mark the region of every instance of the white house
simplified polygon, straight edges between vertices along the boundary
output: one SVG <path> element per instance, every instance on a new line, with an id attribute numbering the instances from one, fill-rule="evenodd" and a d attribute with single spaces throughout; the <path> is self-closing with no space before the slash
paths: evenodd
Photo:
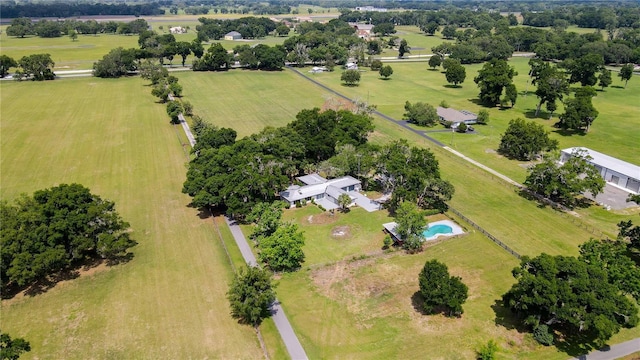
<path id="1" fill-rule="evenodd" d="M 180 26 L 176 26 L 178 27 L 173 27 L 169 28 L 169 30 L 171 34 L 182 34 L 187 33 L 187 29 Z"/>
<path id="2" fill-rule="evenodd" d="M 564 163 L 576 152 L 582 151 L 591 158 L 587 161 L 596 167 L 606 182 L 631 193 L 636 194 L 640 193 L 640 166 L 626 162 L 599 152 L 583 147 L 572 147 L 561 151 L 560 164 Z"/>
<path id="3" fill-rule="evenodd" d="M 232 40 L 230 41 L 242 39 L 242 35 L 238 32 L 236 31 L 232 31 L 228 33 L 224 36 L 225 41 L 226 40 Z"/>
<path id="4" fill-rule="evenodd" d="M 456 128 L 459 124 L 463 122 L 467 125 L 469 125 L 477 123 L 477 115 L 466 110 L 462 110 L 460 111 L 450 108 L 437 107 L 436 110 L 442 124 L 446 123 L 448 121 L 452 122 L 452 127 Z"/>
<path id="5" fill-rule="evenodd" d="M 309 202 L 313 199 L 317 203 L 321 205 L 326 209 L 333 209 L 338 207 L 338 199 L 340 195 L 345 194 L 349 195 L 354 203 L 356 197 L 350 194 L 361 190 L 361 182 L 350 176 L 341 177 L 328 180 L 315 173 L 296 178 L 305 185 L 301 186 L 297 185 L 292 185 L 280 193 L 281 199 L 287 201 L 292 208 L 297 203 L 304 203 Z"/>

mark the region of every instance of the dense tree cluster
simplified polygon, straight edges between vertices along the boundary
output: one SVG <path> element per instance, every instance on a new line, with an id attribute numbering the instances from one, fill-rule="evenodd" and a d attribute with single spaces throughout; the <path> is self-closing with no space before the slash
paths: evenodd
<path id="1" fill-rule="evenodd" d="M 276 300 L 272 275 L 269 271 L 256 267 L 248 267 L 241 269 L 233 280 L 227 293 L 227 297 L 230 303 L 232 317 L 238 319 L 242 322 L 256 327 L 261 323 L 263 319 L 271 316 L 271 304 Z"/>
<path id="2" fill-rule="evenodd" d="M 93 75 L 97 77 L 106 78 L 117 78 L 128 74 L 135 71 L 137 69 L 136 58 L 136 49 L 133 48 L 129 49 L 124 49 L 121 47 L 117 47 L 119 48 L 113 49 L 100 60 L 93 65 Z"/>
<path id="3" fill-rule="evenodd" d="M 393 193 L 387 205 L 393 213 L 404 200 L 416 203 L 419 207 L 435 209 L 443 211 L 447 209 L 446 201 L 450 200 L 454 192 L 453 186 L 447 181 L 440 178 L 439 165 L 433 153 L 427 149 L 409 146 L 407 140 L 401 139 L 392 142 L 382 147 L 377 155 L 376 172 L 384 190 Z"/>
<path id="4" fill-rule="evenodd" d="M 601 177 L 598 169 L 587 161 L 587 155 L 579 151 L 572 153 L 572 156 L 561 165 L 556 164 L 555 159 L 547 158 L 541 163 L 537 164 L 529 169 L 529 173 L 524 183 L 531 191 L 550 199 L 568 206 L 572 206 L 576 201 L 576 197 L 583 192 L 588 191 L 594 196 L 602 192 L 606 181 Z"/>
<path id="5" fill-rule="evenodd" d="M 296 28 L 297 35 L 290 37 L 282 43 L 288 54 L 293 54 L 293 62 L 299 63 L 294 57 L 302 57 L 315 64 L 324 64 L 331 67 L 337 64 L 342 64 L 346 63 L 351 49 L 351 56 L 358 60 L 361 64 L 364 59 L 365 51 L 371 54 L 380 52 L 381 48 L 378 42 L 369 43 L 375 45 L 372 49 L 368 49 L 364 44 L 364 40 L 358 38 L 355 34 L 355 29 L 345 22 L 337 19 L 333 19 L 325 24 L 314 22 L 307 22 L 299 24 Z"/>
<path id="6" fill-rule="evenodd" d="M 149 26 L 145 19 L 137 19 L 130 22 L 118 22 L 114 21 L 100 22 L 93 20 L 88 20 L 84 21 L 73 19 L 67 19 L 60 21 L 47 20 L 45 19 L 34 22 L 29 18 L 24 17 L 22 18 L 14 18 L 7 30 L 7 35 L 11 36 L 22 37 L 30 35 L 36 35 L 40 37 L 47 38 L 59 37 L 64 35 L 68 35 L 73 32 L 77 34 L 93 35 L 105 33 L 106 34 L 138 34 L 148 29 Z"/>
<path id="7" fill-rule="evenodd" d="M 115 209 L 114 203 L 91 193 L 89 189 L 78 184 L 63 184 L 49 189 L 36 191 L 32 196 L 23 195 L 17 199 L 14 204 L 0 203 L 0 214 L 2 226 L 0 230 L 1 253 L 0 274 L 3 292 L 11 284 L 22 286 L 28 285 L 55 272 L 62 270 L 86 258 L 100 258 L 115 259 L 125 254 L 136 242 L 131 239 L 129 233 L 129 224 L 123 221 Z"/>
<path id="8" fill-rule="evenodd" d="M 241 66 L 251 69 L 268 70 L 281 70 L 285 64 L 286 50 L 280 45 L 276 45 L 272 47 L 263 44 L 259 44 L 254 46 L 246 45 L 238 45 L 233 49 L 236 60 L 240 63 Z"/>
<path id="9" fill-rule="evenodd" d="M 318 163 L 334 156 L 337 145 L 350 144 L 358 147 L 366 143 L 368 134 L 373 128 L 370 118 L 366 115 L 359 115 L 343 110 L 337 111 L 329 110 L 321 113 L 318 108 L 311 110 L 304 110 L 299 113 L 294 121 L 286 127 L 276 128 L 266 128 L 259 133 L 236 141 L 230 136 L 206 135 L 210 132 L 223 132 L 225 129 L 205 129 L 197 138 L 197 142 L 204 138 L 224 140 L 198 146 L 198 156 L 191 161 L 183 191 L 192 196 L 194 205 L 201 207 L 211 206 L 226 209 L 228 213 L 243 219 L 258 202 L 273 202 L 278 192 L 284 190 L 295 176 L 303 172 L 306 165 Z"/>
<path id="10" fill-rule="evenodd" d="M 8 73 L 10 68 L 17 67 L 18 63 L 12 58 L 6 55 L 2 54 L 1 56 L 0 54 L 0 78 L 4 78 Z"/>
<path id="11" fill-rule="evenodd" d="M 404 106 L 405 112 L 403 116 L 403 119 L 415 124 L 422 126 L 432 126 L 436 125 L 439 120 L 439 117 L 436 110 L 432 105 L 422 102 L 418 102 L 413 104 L 408 101 L 406 101 Z"/>
<path id="12" fill-rule="evenodd" d="M 158 3 L 131 4 L 117 3 L 64 2 L 46 3 L 29 2 L 19 3 L 8 2 L 2 4 L 2 18 L 15 18 L 27 16 L 36 17 L 50 17 L 65 18 L 77 16 L 116 15 L 133 15 L 137 16 L 146 15 L 161 15 L 165 13 Z"/>
<path id="13" fill-rule="evenodd" d="M 565 129 L 588 132 L 591 125 L 595 120 L 599 113 L 592 104 L 592 98 L 597 95 L 596 90 L 589 86 L 585 86 L 576 90 L 574 98 L 567 99 L 565 102 L 565 112 L 560 115 L 560 119 L 556 126 Z"/>
<path id="14" fill-rule="evenodd" d="M 258 258 L 264 263 L 273 271 L 294 271 L 299 269 L 305 258 L 302 248 L 305 243 L 304 234 L 298 227 L 298 225 L 290 223 L 283 223 L 271 234 L 257 239 L 258 253 Z"/>
<path id="15" fill-rule="evenodd" d="M 579 344 L 592 344 L 599 348 L 623 327 L 635 327 L 638 322 L 638 297 L 640 289 L 640 269 L 635 262 L 626 256 L 624 244 L 616 242 L 603 242 L 592 240 L 580 246 L 580 257 L 540 255 L 534 258 L 522 257 L 520 267 L 515 268 L 512 272 L 517 281 L 508 292 L 503 295 L 504 304 L 516 314 L 522 322 L 533 330 L 538 341 L 553 342 L 553 334 L 546 329 L 562 334 L 563 340 L 568 342 L 575 338 Z"/>
<path id="16" fill-rule="evenodd" d="M 549 151 L 557 149 L 558 141 L 549 138 L 549 133 L 545 131 L 543 126 L 532 121 L 529 121 L 519 118 L 510 121 L 508 127 L 502 136 L 498 150 L 499 153 L 509 158 L 525 161 L 532 160 L 543 151 Z"/>
<path id="17" fill-rule="evenodd" d="M 218 40 L 224 37 L 224 35 L 232 31 L 238 31 L 244 39 L 256 38 L 261 38 L 266 36 L 275 30 L 277 26 L 275 22 L 265 17 L 245 17 L 238 19 L 232 19 L 228 20 L 205 18 L 203 17 L 198 19 L 200 23 L 196 28 L 198 32 L 198 39 L 202 41 Z"/>
<path id="18" fill-rule="evenodd" d="M 54 62 L 51 58 L 50 54 L 31 54 L 33 55 L 23 56 L 18 62 L 19 67 L 16 72 L 16 76 L 17 80 L 28 79 L 35 81 L 52 80 L 56 77 L 53 72 Z"/>
<path id="19" fill-rule="evenodd" d="M 462 281 L 460 277 L 450 275 L 446 265 L 436 260 L 429 260 L 425 264 L 418 277 L 420 292 L 424 301 L 423 305 L 425 312 L 430 313 L 437 311 L 445 312 L 449 316 L 460 316 L 464 312 L 462 306 L 465 303 L 468 296 L 468 288 Z"/>

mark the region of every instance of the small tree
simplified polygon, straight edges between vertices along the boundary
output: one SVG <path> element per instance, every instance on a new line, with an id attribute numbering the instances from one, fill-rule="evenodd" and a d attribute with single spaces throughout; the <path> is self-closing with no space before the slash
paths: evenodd
<path id="1" fill-rule="evenodd" d="M 487 124 L 489 121 L 489 112 L 485 109 L 483 109 L 479 111 L 477 119 L 477 123 L 480 124 Z"/>
<path id="2" fill-rule="evenodd" d="M 392 245 L 393 241 L 389 235 L 386 235 L 383 240 L 383 249 L 387 249 Z"/>
<path id="3" fill-rule="evenodd" d="M 434 126 L 438 122 L 439 118 L 437 112 L 435 108 L 429 104 L 418 102 L 412 105 L 408 100 L 405 104 L 405 111 L 403 119 L 421 126 Z"/>
<path id="4" fill-rule="evenodd" d="M 479 350 L 477 352 L 477 359 L 480 360 L 494 360 L 495 358 L 495 354 L 498 350 L 498 346 L 494 340 L 489 340 L 486 345 L 481 346 Z"/>
<path id="5" fill-rule="evenodd" d="M 161 84 L 157 84 L 152 90 L 151 94 L 154 96 L 159 98 L 161 103 L 165 103 L 168 99 L 169 94 L 170 92 L 166 85 L 162 83 Z"/>
<path id="6" fill-rule="evenodd" d="M 447 82 L 452 83 L 457 87 L 459 84 L 463 83 L 466 77 L 466 71 L 465 67 L 458 63 L 454 63 L 447 67 L 445 74 Z"/>
<path id="7" fill-rule="evenodd" d="M 501 154 L 509 158 L 524 161 L 531 160 L 542 151 L 548 151 L 557 149 L 558 141 L 549 138 L 549 133 L 545 130 L 543 126 L 532 121 L 529 121 L 519 118 L 510 121 L 508 127 L 502 136 L 498 151 Z"/>
<path id="8" fill-rule="evenodd" d="M 74 43 L 77 40 L 78 36 L 78 34 L 76 30 L 70 30 L 69 33 L 69 37 Z"/>
<path id="9" fill-rule="evenodd" d="M 6 76 L 7 75 L 10 68 L 18 66 L 17 62 L 12 58 L 6 55 L 2 54 L 1 56 L 0 54 L 0 78 L 2 78 Z"/>
<path id="10" fill-rule="evenodd" d="M 190 102 L 186 101 L 183 101 L 183 105 L 184 115 L 189 116 L 193 116 L 193 106 Z"/>
<path id="11" fill-rule="evenodd" d="M 627 86 L 627 84 L 633 74 L 634 65 L 630 63 L 622 66 L 618 75 L 621 79 L 623 81 L 625 81 L 625 89 Z"/>
<path id="12" fill-rule="evenodd" d="M 379 59 L 374 59 L 371 63 L 370 67 L 372 71 L 378 71 L 382 68 L 383 64 Z"/>
<path id="13" fill-rule="evenodd" d="M 168 101 L 166 110 L 171 119 L 171 123 L 174 124 L 178 124 L 180 123 L 179 114 L 183 112 L 183 110 L 182 106 L 180 102 L 173 100 L 175 101 Z"/>
<path id="14" fill-rule="evenodd" d="M 278 227 L 273 234 L 260 239 L 258 243 L 259 255 L 259 259 L 266 264 L 272 271 L 293 271 L 299 268 L 304 260 L 305 256 L 302 248 L 305 242 L 303 233 L 298 230 L 298 225 L 287 223 Z"/>
<path id="15" fill-rule="evenodd" d="M 464 133 L 467 131 L 468 127 L 464 122 L 459 123 L 459 124 L 456 129 L 457 132 Z"/>
<path id="16" fill-rule="evenodd" d="M 601 88 L 603 92 L 605 87 L 609 87 L 611 85 L 612 81 L 611 71 L 603 68 L 598 78 L 599 82 L 598 84 Z"/>
<path id="17" fill-rule="evenodd" d="M 341 81 L 343 81 L 346 85 L 351 86 L 353 86 L 360 82 L 361 76 L 358 70 L 353 69 L 349 69 L 349 70 L 344 71 L 341 76 Z"/>
<path id="18" fill-rule="evenodd" d="M 426 221 L 423 213 L 414 202 L 405 202 L 404 201 L 399 205 L 396 211 L 395 219 L 397 224 L 396 231 L 403 243 L 403 247 L 408 251 L 412 253 L 421 250 L 424 239 L 423 238 L 422 233 L 426 225 Z"/>
<path id="19" fill-rule="evenodd" d="M 429 63 L 429 67 L 430 67 L 435 70 L 435 68 L 436 68 L 442 64 L 442 59 L 439 55 L 435 54 L 429 59 L 428 65 Z"/>
<path id="20" fill-rule="evenodd" d="M 248 267 L 240 270 L 232 282 L 227 293 L 227 297 L 230 303 L 232 317 L 238 319 L 243 323 L 257 327 L 261 323 L 263 319 L 271 315 L 270 308 L 271 304 L 275 301 L 275 296 L 274 285 L 272 281 L 272 275 L 269 271 L 261 269 L 257 267 Z"/>
<path id="21" fill-rule="evenodd" d="M 352 202 L 352 200 L 350 196 L 348 195 L 349 194 L 343 193 L 337 199 L 342 211 L 345 212 L 347 211 L 348 207 Z"/>
<path id="22" fill-rule="evenodd" d="M 418 277 L 420 292 L 424 300 L 423 307 L 427 313 L 433 313 L 438 307 L 446 311 L 449 316 L 458 315 L 463 313 L 462 305 L 466 300 L 468 296 L 468 287 L 462 282 L 460 277 L 456 277 L 450 276 L 446 265 L 436 260 L 431 260 L 426 262 Z"/>
<path id="23" fill-rule="evenodd" d="M 170 83 L 168 87 L 169 87 L 170 92 L 176 97 L 181 97 L 183 89 L 181 85 L 176 82 L 172 83 Z"/>
<path id="24" fill-rule="evenodd" d="M 398 50 L 398 57 L 401 58 L 402 58 L 405 54 L 410 53 L 410 47 L 405 39 L 402 39 Z"/>
<path id="25" fill-rule="evenodd" d="M 382 66 L 379 71 L 379 73 L 385 80 L 389 78 L 393 73 L 393 70 L 391 66 L 389 65 L 385 65 L 387 66 Z"/>

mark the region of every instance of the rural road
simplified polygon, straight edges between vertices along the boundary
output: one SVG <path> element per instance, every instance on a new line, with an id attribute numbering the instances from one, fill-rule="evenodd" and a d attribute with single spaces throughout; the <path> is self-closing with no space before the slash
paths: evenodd
<path id="1" fill-rule="evenodd" d="M 178 118 L 183 129 L 187 137 L 191 147 L 195 146 L 196 142 L 195 138 L 191 131 L 189 126 L 184 117 L 183 113 L 180 113 L 178 117 Z M 168 100 L 174 101 L 175 99 L 173 95 L 169 94 L 168 98 L 170 99 Z"/>
<path id="2" fill-rule="evenodd" d="M 640 352 L 640 337 L 632 340 L 611 346 L 600 350 L 596 350 L 592 352 L 587 355 L 583 355 L 572 359 L 585 360 L 613 360 L 621 358 L 627 355 L 632 354 L 636 352 Z"/>
<path id="3" fill-rule="evenodd" d="M 271 308 L 272 318 L 292 360 L 307 360 L 308 358 L 287 317 L 277 297 Z M 231 220 L 227 217 L 224 218 L 245 261 L 250 266 L 259 266 L 250 246 L 240 228 L 235 221 Z M 180 114 L 179 118 L 186 134 L 192 147 L 195 145 L 195 140 L 187 122 L 185 121 L 184 116 Z M 171 94 L 169 99 L 174 100 Z"/>
<path id="4" fill-rule="evenodd" d="M 277 299 L 272 305 L 272 317 L 290 356 L 294 360 L 303 360 L 308 359 L 307 355 L 298 339 L 281 306 L 279 301 Z M 256 259 L 245 237 L 240 228 L 235 221 L 231 220 L 227 217 L 224 218 L 246 262 L 251 266 L 258 266 Z"/>

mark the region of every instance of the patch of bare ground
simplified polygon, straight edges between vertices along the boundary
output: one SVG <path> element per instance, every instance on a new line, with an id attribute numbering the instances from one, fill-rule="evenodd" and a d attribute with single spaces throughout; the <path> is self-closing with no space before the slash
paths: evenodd
<path id="1" fill-rule="evenodd" d="M 338 239 L 347 239 L 351 238 L 352 235 L 350 226 L 346 225 L 341 225 L 343 226 L 337 226 L 332 229 L 331 234 L 332 237 Z"/>
<path id="2" fill-rule="evenodd" d="M 336 213 L 324 212 L 322 213 L 313 215 L 309 215 L 306 219 L 305 217 L 305 222 L 312 225 L 316 225 L 329 224 L 337 221 L 339 216 L 340 215 Z"/>

